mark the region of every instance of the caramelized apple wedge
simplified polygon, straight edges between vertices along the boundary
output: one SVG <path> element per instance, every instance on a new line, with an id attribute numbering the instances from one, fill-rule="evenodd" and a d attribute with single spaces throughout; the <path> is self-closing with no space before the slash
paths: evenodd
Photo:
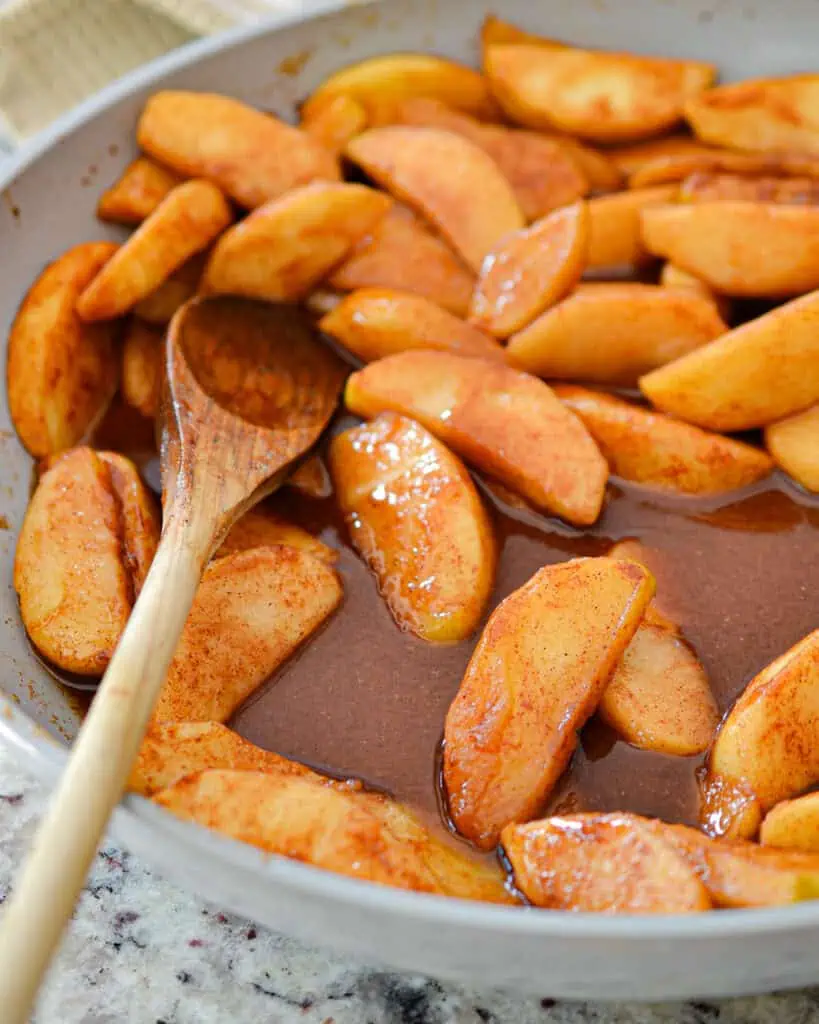
<path id="1" fill-rule="evenodd" d="M 86 324 L 76 315 L 75 306 L 79 296 L 117 248 L 111 242 L 82 243 L 67 251 L 44 270 L 29 290 L 17 312 L 9 334 L 7 364 L 7 386 L 10 415 L 21 442 L 33 456 L 45 456 L 62 451 L 78 443 L 103 415 L 117 389 L 118 357 L 115 351 L 115 331 L 112 324 Z"/>
<path id="2" fill-rule="evenodd" d="M 494 847 L 504 826 L 531 819 L 544 803 L 575 749 L 578 731 L 596 709 L 612 671 L 634 635 L 655 590 L 652 576 L 637 563 L 590 557 L 543 568 L 495 609 L 482 633 L 445 721 L 443 777 L 451 817 L 459 832 L 482 848 Z"/>
<path id="3" fill-rule="evenodd" d="M 696 912 L 711 909 L 711 900 L 705 887 L 689 863 L 651 822 L 634 815 L 623 813 L 587 813 L 552 817 L 526 824 L 508 825 L 502 833 L 502 845 L 512 867 L 515 886 L 537 907 L 574 911 L 643 914 Z"/>
<path id="4" fill-rule="evenodd" d="M 808 853 L 819 853 L 819 793 L 812 792 L 791 800 L 782 801 L 769 811 L 763 820 L 760 830 L 760 841 L 763 845 L 783 849 L 797 850 Z"/>
<path id="5" fill-rule="evenodd" d="M 388 212 L 355 247 L 349 257 L 333 270 L 327 281 L 332 288 L 349 291 L 370 287 L 397 289 L 424 296 L 460 318 L 466 316 L 475 277 L 444 241 L 429 231 L 409 208 L 395 202 Z"/>
<path id="6" fill-rule="evenodd" d="M 134 467 L 123 456 L 96 453 L 88 448 L 76 448 L 58 457 L 41 477 L 28 508 L 18 539 L 14 569 L 14 586 L 19 598 L 21 618 L 32 643 L 56 666 L 72 673 L 94 676 L 102 675 L 124 628 L 159 540 L 158 514 Z"/>
<path id="7" fill-rule="evenodd" d="M 493 160 L 475 144 L 452 132 L 416 127 L 394 126 L 367 131 L 350 141 L 345 154 L 379 184 L 424 215 L 444 235 L 473 271 L 479 271 L 485 257 L 505 235 L 524 227 L 524 218 L 511 187 Z M 474 200 L 478 195 L 482 198 L 478 205 Z"/>
<path id="8" fill-rule="evenodd" d="M 512 187 L 525 218 L 531 221 L 576 200 L 588 192 L 589 182 L 573 152 L 559 140 L 538 133 L 509 129 L 503 126 L 482 123 L 435 100 L 416 98 L 403 101 L 396 113 L 397 123 L 440 129 L 461 135 L 485 151 L 495 162 Z"/>
<path id="9" fill-rule="evenodd" d="M 546 378 L 595 382 L 612 385 L 634 385 L 640 375 L 699 348 L 725 332 L 726 328 L 710 301 L 690 291 L 636 283 L 597 283 L 583 285 L 511 338 L 507 348 L 508 361 L 527 371 Z"/>
<path id="10" fill-rule="evenodd" d="M 298 525 L 289 522 L 265 504 L 261 504 L 246 512 L 232 527 L 213 557 L 220 558 L 252 549 L 277 545 L 283 545 L 300 550 L 328 564 L 335 563 L 338 552 Z"/>
<path id="11" fill-rule="evenodd" d="M 723 321 L 727 323 L 732 311 L 732 304 L 729 298 L 715 292 L 704 281 L 685 270 L 670 262 L 665 262 L 660 273 L 659 282 L 662 286 L 672 288 L 688 288 L 700 295 L 713 301 L 718 312 Z"/>
<path id="12" fill-rule="evenodd" d="M 635 178 L 643 168 L 654 165 L 658 160 L 694 159 L 707 158 L 719 151 L 688 135 L 682 134 L 670 134 L 662 137 L 635 143 L 611 147 L 607 151 L 607 155 L 628 179 L 630 184 L 635 183 Z"/>
<path id="13" fill-rule="evenodd" d="M 533 128 L 552 128 L 595 141 L 615 142 L 645 138 L 672 126 L 681 119 L 685 102 L 707 88 L 714 79 L 715 69 L 709 64 L 619 53 L 587 50 L 544 41 L 536 44 L 497 44 L 487 47 L 484 56 L 485 71 L 496 99 L 512 120 Z"/>
<path id="14" fill-rule="evenodd" d="M 145 738 L 142 744 L 128 784 L 128 789 L 146 797 L 175 785 L 182 779 L 201 772 L 215 769 L 303 776 L 321 778 L 304 765 L 258 747 L 247 741 L 219 722 L 173 722 L 154 727 Z"/>
<path id="15" fill-rule="evenodd" d="M 356 791 L 313 777 L 263 772 L 211 770 L 187 778 L 153 796 L 156 802 L 179 817 L 219 831 L 271 853 L 287 856 L 327 870 L 377 883 L 422 892 L 503 903 L 514 902 L 506 892 L 500 869 L 436 840 L 409 810 L 375 793 Z"/>
<path id="16" fill-rule="evenodd" d="M 338 94 L 325 102 L 314 106 L 302 120 L 301 128 L 309 135 L 336 156 L 341 155 L 348 141 L 367 128 L 369 121 L 366 110 L 357 100 L 346 94 Z"/>
<path id="17" fill-rule="evenodd" d="M 395 106 L 408 97 L 428 97 L 437 99 L 456 109 L 484 118 L 492 118 L 498 111 L 484 76 L 473 69 L 459 63 L 427 54 L 401 53 L 374 57 L 344 68 L 330 76 L 307 100 L 302 109 L 302 116 L 308 120 L 329 101 L 340 95 L 351 97 L 364 108 L 371 125 L 382 125 L 391 123 Z"/>
<path id="18" fill-rule="evenodd" d="M 647 249 L 641 236 L 641 214 L 643 210 L 671 201 L 676 191 L 675 186 L 659 186 L 654 188 L 636 189 L 591 198 L 588 203 L 590 230 L 586 266 L 590 270 L 619 272 L 638 267 L 651 259 L 651 255 Z"/>
<path id="19" fill-rule="evenodd" d="M 808 491 L 819 494 L 819 405 L 814 405 L 803 412 L 795 414 L 768 426 L 765 430 L 765 444 L 776 464 Z"/>
<path id="20" fill-rule="evenodd" d="M 682 181 L 677 198 L 682 202 L 692 202 L 738 200 L 762 203 L 776 203 L 814 206 L 819 205 L 819 181 L 814 177 L 791 177 L 752 175 L 736 173 L 701 171 L 689 175 Z"/>
<path id="21" fill-rule="evenodd" d="M 696 829 L 678 825 L 655 825 L 665 842 L 672 845 L 698 874 L 716 906 L 724 908 L 757 907 L 784 905 L 803 899 L 806 887 L 815 890 L 819 885 L 819 856 L 808 853 L 767 848 L 743 840 L 712 839 Z"/>
<path id="22" fill-rule="evenodd" d="M 244 700 L 275 671 L 331 613 L 341 600 L 342 592 L 337 574 L 324 562 L 299 549 L 280 545 L 244 550 L 213 561 L 204 574 L 154 712 L 153 721 L 157 724 L 170 721 L 226 721 Z"/>
<path id="23" fill-rule="evenodd" d="M 522 231 L 507 237 L 485 260 L 474 291 L 470 311 L 470 322 L 500 338 L 506 338 L 524 327 L 547 308 L 564 297 L 574 286 L 581 276 L 585 266 L 589 240 L 589 216 L 586 204 L 576 203 L 555 212 Z"/>
<path id="24" fill-rule="evenodd" d="M 115 251 L 78 298 L 76 305 L 77 313 L 86 321 L 112 319 L 129 311 L 141 300 L 152 293 L 175 271 L 194 255 L 204 249 L 231 223 L 233 216 L 229 205 L 220 191 L 206 180 L 193 180 L 177 186 L 124 244 Z"/>
<path id="25" fill-rule="evenodd" d="M 124 401 L 146 417 L 154 419 L 159 409 L 164 368 L 164 337 L 163 332 L 133 318 L 127 326 L 122 351 L 121 391 Z"/>
<path id="26" fill-rule="evenodd" d="M 697 136 L 705 142 L 743 150 L 762 151 L 792 150 L 819 154 L 819 117 L 816 97 L 819 90 L 819 74 L 798 74 L 779 78 L 748 80 L 722 85 L 689 98 L 685 107 L 685 116 Z"/>
<path id="27" fill-rule="evenodd" d="M 178 309 L 198 292 L 208 253 L 204 251 L 194 255 L 166 278 L 156 289 L 138 302 L 133 308 L 134 315 L 152 325 L 164 327 L 169 323 Z"/>
<path id="28" fill-rule="evenodd" d="M 671 261 L 705 281 L 712 288 L 727 295 L 778 298 L 801 294 L 819 287 L 819 207 L 797 206 L 737 199 L 663 205 L 642 210 L 642 238 L 649 251 Z"/>
<path id="29" fill-rule="evenodd" d="M 709 344 L 649 373 L 640 380 L 640 388 L 653 404 L 663 411 L 704 428 L 719 431 L 739 431 L 762 427 L 806 408 L 819 400 L 819 333 L 816 328 L 819 317 L 819 290 L 792 301 L 738 327 Z"/>
<path id="30" fill-rule="evenodd" d="M 149 216 L 172 190 L 184 180 L 179 175 L 146 156 L 140 156 L 129 165 L 118 180 L 100 198 L 97 208 L 97 216 L 102 220 L 136 226 Z"/>
<path id="31" fill-rule="evenodd" d="M 566 409 L 543 382 L 497 363 L 440 352 L 418 350 L 400 353 L 373 363 L 349 377 L 344 397 L 349 411 L 370 418 L 384 411 L 393 411 L 417 420 L 459 455 L 526 498 L 537 507 L 584 526 L 598 519 L 607 477 L 607 464 L 579 419 Z"/>
<path id="32" fill-rule="evenodd" d="M 213 294 L 229 294 L 274 301 L 295 301 L 302 298 L 338 263 L 352 250 L 353 246 L 375 226 L 388 210 L 391 201 L 382 193 L 359 184 L 316 182 L 293 190 L 255 210 L 244 220 L 225 233 L 214 246 L 203 276 L 202 291 Z"/>
<path id="33" fill-rule="evenodd" d="M 389 413 L 334 437 L 329 450 L 329 462 L 338 503 L 346 519 L 353 544 L 378 578 L 380 590 L 399 626 L 430 642 L 455 643 L 469 636 L 478 625 L 493 584 L 496 555 L 492 524 L 468 473 L 462 463 L 418 423 Z"/>
<path id="34" fill-rule="evenodd" d="M 706 431 L 610 395 L 570 385 L 555 385 L 555 393 L 583 421 L 608 461 L 611 473 L 624 479 L 671 492 L 695 495 L 717 494 L 743 487 L 769 474 L 774 465 L 766 453 L 749 444 Z"/>
<path id="35" fill-rule="evenodd" d="M 734 826 L 735 810 L 724 796 L 739 786 L 753 796 L 763 814 L 781 801 L 797 795 L 819 780 L 819 634 L 818 630 L 811 633 L 754 677 L 737 700 L 722 723 L 710 754 L 705 785 L 706 794 L 704 827 L 711 831 L 730 831 L 733 836 L 740 834 Z M 751 824 L 740 831 L 749 838 Z"/>
<path id="36" fill-rule="evenodd" d="M 320 320 L 319 327 L 365 363 L 408 349 L 433 349 L 499 361 L 505 361 L 504 350 L 492 337 L 420 296 L 398 290 L 367 288 L 351 293 Z"/>
<path id="37" fill-rule="evenodd" d="M 338 163 L 332 153 L 305 133 L 268 114 L 256 110 L 236 100 L 219 94 L 167 90 L 154 93 L 147 102 L 137 125 L 137 142 L 145 152 L 182 175 L 207 178 L 241 206 L 255 208 L 297 186 L 316 180 L 339 180 Z"/>

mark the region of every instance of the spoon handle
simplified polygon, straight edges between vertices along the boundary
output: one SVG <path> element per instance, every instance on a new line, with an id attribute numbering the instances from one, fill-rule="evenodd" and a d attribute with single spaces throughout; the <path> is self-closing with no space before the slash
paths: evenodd
<path id="1" fill-rule="evenodd" d="M 70 757 L 0 921 L 0 1014 L 5 1024 L 26 1024 L 40 983 L 68 921 L 109 818 L 121 796 L 191 606 L 208 554 L 213 532 L 212 516 L 187 517 L 170 515 L 151 568 L 137 602 L 77 738 Z"/>

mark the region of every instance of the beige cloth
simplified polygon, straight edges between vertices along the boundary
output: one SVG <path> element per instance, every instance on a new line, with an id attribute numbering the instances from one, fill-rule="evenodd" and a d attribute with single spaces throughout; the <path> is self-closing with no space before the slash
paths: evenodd
<path id="1" fill-rule="evenodd" d="M 199 36 L 209 34 L 258 19 L 277 9 L 300 10 L 308 0 L 13 0 L 0 2 L 0 134 L 18 143 L 48 125 L 56 117 L 125 72 Z"/>

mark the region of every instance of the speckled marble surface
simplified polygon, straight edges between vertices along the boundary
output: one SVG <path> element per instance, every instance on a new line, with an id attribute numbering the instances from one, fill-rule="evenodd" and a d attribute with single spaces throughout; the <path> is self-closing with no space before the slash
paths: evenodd
<path id="1" fill-rule="evenodd" d="M 657 1006 L 580 1004 L 468 991 L 422 978 L 390 974 L 310 948 L 207 906 L 149 872 L 127 853 L 105 845 L 97 857 L 73 925 L 41 997 L 34 1024 L 291 1024 L 599 1024 L 819 1024 L 819 989 L 767 998 Z M 44 792 L 4 748 L 0 746 L 0 899 L 6 895 L 44 805 Z"/>

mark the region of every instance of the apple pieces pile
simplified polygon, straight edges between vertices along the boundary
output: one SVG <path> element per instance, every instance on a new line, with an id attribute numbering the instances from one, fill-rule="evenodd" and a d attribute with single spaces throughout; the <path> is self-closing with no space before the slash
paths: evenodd
<path id="1" fill-rule="evenodd" d="M 819 115 L 817 74 L 718 85 L 711 64 L 569 46 L 488 16 L 480 33 L 481 69 L 426 54 L 379 55 L 335 72 L 304 101 L 297 126 L 227 96 L 174 90 L 150 96 L 136 126 L 140 154 L 98 200 L 98 218 L 133 230 L 121 241 L 81 242 L 47 266 L 24 297 L 9 335 L 7 373 L 9 407 L 20 441 L 38 462 L 38 479 L 18 540 L 14 578 L 23 623 L 34 646 L 55 669 L 96 679 L 104 672 L 151 566 L 161 531 L 160 506 L 119 443 L 93 444 L 110 407 L 129 412 L 136 433 L 150 434 L 163 397 L 166 326 L 192 296 L 216 294 L 304 306 L 351 365 L 341 427 L 294 470 L 286 486 L 335 505 L 397 626 L 424 644 L 471 644 L 471 657 L 443 726 L 442 784 L 452 825 L 480 850 L 504 849 L 517 895 L 508 890 L 502 868 L 430 829 L 411 809 L 352 780 L 337 781 L 240 738 L 227 724 L 236 710 L 325 624 L 344 600 L 335 549 L 268 502 L 246 513 L 222 540 L 203 577 L 131 780 L 131 789 L 178 815 L 250 844 L 354 877 L 430 893 L 571 910 L 653 913 L 784 903 L 819 893 L 819 735 L 819 634 L 811 633 L 755 677 L 721 722 L 704 664 L 688 644 L 654 551 L 635 540 L 618 541 L 603 555 L 544 566 L 498 604 L 492 604 L 500 543 L 484 488 L 517 513 L 579 535 L 601 521 L 611 480 L 643 489 L 643 500 L 714 498 L 754 485 L 778 468 L 819 494 Z M 700 831 L 623 813 L 542 815 L 589 719 L 596 716 L 634 748 L 679 757 L 707 756 Z M 741 322 L 747 298 L 765 302 L 765 313 Z"/>

